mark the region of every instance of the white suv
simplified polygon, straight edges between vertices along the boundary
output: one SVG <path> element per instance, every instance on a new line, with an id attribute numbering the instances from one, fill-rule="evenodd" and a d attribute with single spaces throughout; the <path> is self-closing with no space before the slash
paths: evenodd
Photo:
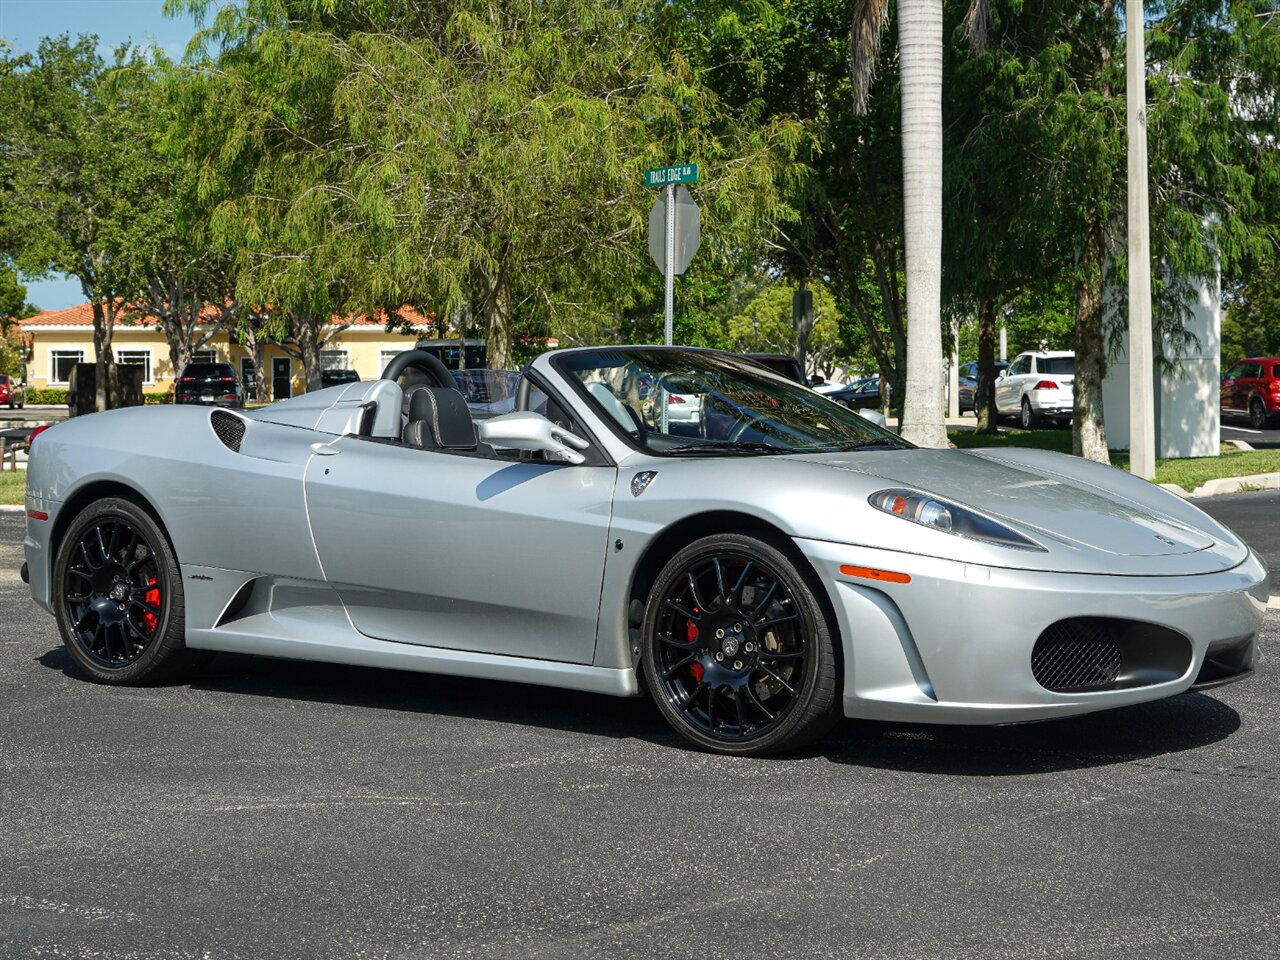
<path id="1" fill-rule="evenodd" d="M 1021 353 L 999 377 L 995 386 L 997 411 L 1000 416 L 1017 416 L 1023 429 L 1031 429 L 1043 420 L 1066 421 L 1072 416 L 1074 396 L 1074 353 L 1070 351 L 1045 351 Z"/>

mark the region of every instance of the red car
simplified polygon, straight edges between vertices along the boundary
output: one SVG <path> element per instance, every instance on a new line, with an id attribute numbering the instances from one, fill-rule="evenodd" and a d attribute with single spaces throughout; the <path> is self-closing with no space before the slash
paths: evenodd
<path id="1" fill-rule="evenodd" d="M 1247 417 L 1252 428 L 1263 429 L 1270 424 L 1280 425 L 1280 358 L 1247 358 L 1233 365 L 1223 376 L 1220 389 L 1221 412 L 1223 417 Z"/>
<path id="2" fill-rule="evenodd" d="M 8 375 L 0 374 L 0 404 L 7 404 L 9 409 L 22 408 L 25 402 L 25 390 Z"/>

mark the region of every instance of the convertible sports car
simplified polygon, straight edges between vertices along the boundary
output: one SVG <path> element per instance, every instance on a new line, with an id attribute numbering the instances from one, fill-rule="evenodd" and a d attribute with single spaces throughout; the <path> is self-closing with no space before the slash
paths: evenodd
<path id="1" fill-rule="evenodd" d="M 630 697 L 647 688 L 670 725 L 700 748 L 757 755 L 792 748 L 819 736 L 840 716 L 951 723 L 1004 723 L 1062 717 L 1164 697 L 1241 678 L 1250 673 L 1269 591 L 1265 564 L 1235 535 L 1182 499 L 1118 470 L 1042 450 L 919 450 L 837 403 L 745 360 L 715 351 L 633 345 L 553 351 L 536 358 L 518 384 L 514 413 L 475 420 L 440 360 L 419 350 L 395 357 L 379 380 L 334 386 L 248 413 L 188 406 L 130 408 L 70 420 L 42 434 L 28 469 L 25 577 L 38 604 L 55 615 L 71 657 L 95 681 L 136 684 L 169 676 L 218 650 L 540 683 Z M 704 414 L 697 429 L 672 432 L 668 396 L 696 397 Z"/>

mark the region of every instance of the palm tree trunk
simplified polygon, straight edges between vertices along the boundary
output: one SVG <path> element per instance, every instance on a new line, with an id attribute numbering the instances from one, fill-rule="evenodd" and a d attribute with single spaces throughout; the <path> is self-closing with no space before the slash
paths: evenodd
<path id="1" fill-rule="evenodd" d="M 907 296 L 907 365 L 901 434 L 906 439 L 923 447 L 947 447 L 943 415 L 943 356 L 940 299 L 942 212 L 942 137 L 941 94 L 943 13 L 941 0 L 899 0 L 898 12 L 903 152 L 905 265 Z"/>

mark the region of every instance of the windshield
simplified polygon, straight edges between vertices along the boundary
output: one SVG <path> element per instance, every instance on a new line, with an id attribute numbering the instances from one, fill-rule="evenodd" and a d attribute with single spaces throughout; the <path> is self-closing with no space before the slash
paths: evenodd
<path id="1" fill-rule="evenodd" d="M 864 447 L 907 448 L 911 445 L 843 406 L 747 360 L 719 352 L 675 347 L 627 347 L 577 351 L 556 355 L 551 362 L 604 418 L 637 448 L 655 455 L 810 453 L 859 449 Z"/>

